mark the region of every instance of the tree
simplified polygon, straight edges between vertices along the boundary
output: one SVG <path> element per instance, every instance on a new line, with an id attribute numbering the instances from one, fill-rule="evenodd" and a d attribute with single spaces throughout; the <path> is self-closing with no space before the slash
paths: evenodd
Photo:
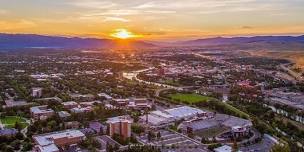
<path id="1" fill-rule="evenodd" d="M 288 144 L 277 144 L 273 146 L 271 150 L 271 152 L 290 152 L 290 149 Z"/>
<path id="2" fill-rule="evenodd" d="M 236 140 L 234 140 L 232 148 L 232 152 L 237 152 L 238 150 L 238 146 Z"/>
<path id="3" fill-rule="evenodd" d="M 153 132 L 149 131 L 148 134 L 148 141 L 150 141 L 154 139 L 155 138 L 155 134 Z"/>
<path id="4" fill-rule="evenodd" d="M 33 145 L 31 143 L 25 142 L 24 144 L 23 142 L 23 147 L 21 151 L 25 151 L 24 152 L 32 150 Z"/>
<path id="5" fill-rule="evenodd" d="M 20 122 L 16 121 L 18 122 L 15 122 L 14 128 L 15 128 L 19 131 L 23 130 L 22 129 L 22 126 Z"/>
<path id="6" fill-rule="evenodd" d="M 157 138 L 160 139 L 161 137 L 161 133 L 159 131 L 157 134 Z"/>
<path id="7" fill-rule="evenodd" d="M 16 135 L 16 138 L 20 140 L 23 140 L 24 138 L 24 136 L 19 130 Z"/>

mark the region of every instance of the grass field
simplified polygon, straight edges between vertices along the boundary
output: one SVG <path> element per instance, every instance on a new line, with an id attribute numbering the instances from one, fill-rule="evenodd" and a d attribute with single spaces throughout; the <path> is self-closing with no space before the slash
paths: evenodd
<path id="1" fill-rule="evenodd" d="M 24 127 L 28 126 L 28 124 L 24 118 L 16 116 L 7 116 L 5 117 L 0 119 L 1 123 L 6 127 L 8 128 L 12 128 L 14 127 L 16 122 L 19 122 L 22 126 L 22 128 L 26 128 Z"/>
<path id="2" fill-rule="evenodd" d="M 170 94 L 169 97 L 173 100 L 179 102 L 181 102 L 190 104 L 195 103 L 207 101 L 208 100 L 213 98 L 205 96 L 204 96 L 197 94 L 191 93 L 193 94 L 187 93 L 176 93 L 174 94 Z"/>

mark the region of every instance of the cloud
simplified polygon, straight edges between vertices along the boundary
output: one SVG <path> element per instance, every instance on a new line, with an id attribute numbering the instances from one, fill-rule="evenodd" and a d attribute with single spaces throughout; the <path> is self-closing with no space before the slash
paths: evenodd
<path id="1" fill-rule="evenodd" d="M 146 3 L 145 3 L 138 5 L 133 8 L 137 9 L 143 9 L 156 7 L 156 6 L 155 2 L 148 2 Z"/>
<path id="2" fill-rule="evenodd" d="M 100 11 L 96 11 L 87 13 L 84 15 L 82 16 L 87 17 L 102 16 L 120 16 L 135 15 L 140 14 L 140 11 L 135 10 L 119 9 L 113 9 L 115 10 Z"/>
<path id="3" fill-rule="evenodd" d="M 0 21 L 0 24 L 1 30 L 6 31 L 19 29 L 23 29 L 32 28 L 36 26 L 37 25 L 33 22 L 28 20 L 18 20 L 14 21 Z"/>
<path id="4" fill-rule="evenodd" d="M 112 21 L 125 22 L 129 22 L 130 20 L 124 18 L 116 17 L 104 17 L 106 18 L 102 21 L 109 22 L 107 21 Z"/>
<path id="5" fill-rule="evenodd" d="M 73 2 L 69 2 L 65 4 L 73 5 L 73 6 L 86 8 L 93 9 L 101 9 L 114 8 L 112 7 L 117 6 L 117 4 L 110 1 L 106 1 L 90 0 L 74 0 Z"/>
<path id="6" fill-rule="evenodd" d="M 249 26 L 242 26 L 241 29 L 253 29 L 255 27 Z"/>
<path id="7" fill-rule="evenodd" d="M 164 10 L 146 10 L 148 11 L 144 11 L 144 13 L 153 14 L 173 14 L 177 12 L 175 11 L 170 11 L 166 10 L 168 11 Z"/>

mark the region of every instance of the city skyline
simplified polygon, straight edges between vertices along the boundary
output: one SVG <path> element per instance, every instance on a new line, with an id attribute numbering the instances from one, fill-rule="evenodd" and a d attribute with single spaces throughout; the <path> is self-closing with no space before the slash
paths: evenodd
<path id="1" fill-rule="evenodd" d="M 299 0 L 292 0 L 288 1 L 280 0 L 219 0 L 215 1 L 211 0 L 188 0 L 187 2 L 179 0 L 173 2 L 169 0 L 136 0 L 127 2 L 122 0 L 105 1 L 91 0 L 64 0 L 40 1 L 30 0 L 26 1 L 9 0 L 0 0 L 0 26 L 1 28 L 0 33 L 26 33 L 48 35 L 79 36 L 84 37 L 111 38 L 117 30 L 125 29 L 126 33 L 131 32 L 134 38 L 149 40 L 165 40 L 188 39 L 201 38 L 219 36 L 242 36 L 265 35 L 298 35 L 303 34 L 304 28 L 304 20 L 300 17 L 304 12 L 304 2 Z"/>

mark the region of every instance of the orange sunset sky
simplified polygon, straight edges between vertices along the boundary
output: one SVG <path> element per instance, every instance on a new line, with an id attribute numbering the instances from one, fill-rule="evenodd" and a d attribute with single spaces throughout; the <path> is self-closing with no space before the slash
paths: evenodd
<path id="1" fill-rule="evenodd" d="M 169 39 L 189 39 L 218 36 L 240 36 L 263 35 L 298 35 L 304 33 L 304 0 L 0 0 L 0 33 L 29 33 L 51 35 L 78 36 L 88 37 L 109 38 L 113 37 L 120 30 L 125 30 L 130 37 L 135 38 L 156 40 Z M 127 33 L 119 33 L 123 35 Z"/>

